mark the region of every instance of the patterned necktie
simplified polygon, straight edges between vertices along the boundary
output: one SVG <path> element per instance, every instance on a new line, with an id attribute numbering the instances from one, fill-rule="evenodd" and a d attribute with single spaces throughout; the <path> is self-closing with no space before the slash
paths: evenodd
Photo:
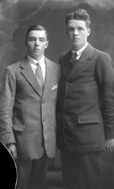
<path id="1" fill-rule="evenodd" d="M 73 53 L 70 63 L 71 65 L 70 64 L 71 71 L 75 65 L 77 61 L 77 57 L 78 55 L 76 51 L 75 53 Z"/>
<path id="2" fill-rule="evenodd" d="M 37 67 L 35 73 L 36 78 L 39 84 L 41 89 L 43 90 L 43 77 L 41 67 L 39 64 L 40 63 L 37 63 Z"/>

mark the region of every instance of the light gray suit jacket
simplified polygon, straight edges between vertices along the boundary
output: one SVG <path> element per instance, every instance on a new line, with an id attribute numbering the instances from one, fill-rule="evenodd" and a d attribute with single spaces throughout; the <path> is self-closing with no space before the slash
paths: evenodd
<path id="1" fill-rule="evenodd" d="M 5 77 L 3 80 L 2 91 L 1 89 L 0 110 L 0 133 L 1 141 L 6 145 L 11 143 L 15 143 L 17 148 L 18 157 L 24 159 L 39 159 L 43 154 L 45 148 L 48 157 L 53 158 L 56 152 L 56 118 L 55 114 L 56 102 L 57 90 L 58 82 L 60 74 L 60 65 L 56 64 L 45 57 L 46 71 L 46 78 L 43 95 L 41 95 L 41 91 L 32 69 L 25 56 L 23 60 L 11 65 L 6 68 Z"/>

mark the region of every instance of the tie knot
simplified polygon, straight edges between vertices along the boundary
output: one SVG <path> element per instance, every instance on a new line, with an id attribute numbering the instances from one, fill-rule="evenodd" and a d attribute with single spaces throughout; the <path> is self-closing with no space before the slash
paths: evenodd
<path id="1" fill-rule="evenodd" d="M 41 67 L 38 61 L 36 64 L 36 72 L 41 72 L 42 73 Z"/>
<path id="2" fill-rule="evenodd" d="M 71 62 L 73 62 L 77 60 L 77 56 L 78 56 L 77 52 L 74 52 L 72 55 Z"/>
<path id="3" fill-rule="evenodd" d="M 39 61 L 38 63 L 37 61 L 36 66 L 40 66 Z"/>
<path id="4" fill-rule="evenodd" d="M 78 53 L 76 52 L 72 54 L 74 55 L 73 56 L 74 60 L 76 60 L 78 55 Z"/>
<path id="5" fill-rule="evenodd" d="M 36 65 L 36 71 L 38 68 L 41 72 L 41 66 L 39 62 L 37 62 Z"/>

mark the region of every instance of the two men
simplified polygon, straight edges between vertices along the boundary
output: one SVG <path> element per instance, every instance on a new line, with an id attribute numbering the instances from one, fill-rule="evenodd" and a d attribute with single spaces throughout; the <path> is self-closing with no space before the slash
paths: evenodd
<path id="1" fill-rule="evenodd" d="M 25 58 L 12 65 L 8 66 L 6 70 L 1 91 L 0 110 L 0 132 L 1 140 L 7 147 L 15 159 L 17 164 L 18 176 L 17 189 L 44 189 L 46 186 L 46 174 L 48 166 L 48 158 L 54 158 L 56 151 L 56 121 L 55 108 L 56 104 L 57 88 L 60 72 L 60 65 L 56 64 L 44 56 L 44 52 L 48 46 L 47 32 L 44 27 L 38 25 L 34 25 L 27 29 L 25 42 L 27 49 L 27 54 Z"/>
<path id="2" fill-rule="evenodd" d="M 104 153 L 104 148 L 108 152 L 114 151 L 114 66 L 112 61 L 110 57 L 107 53 L 100 51 L 96 49 L 87 42 L 88 37 L 90 34 L 90 26 L 89 28 L 91 22 L 90 17 L 86 10 L 82 9 L 77 9 L 75 12 L 71 13 L 66 16 L 66 30 L 71 46 L 71 50 L 67 53 L 62 54 L 59 62 L 61 66 L 62 73 L 61 74 L 61 80 L 58 91 L 57 112 L 57 136 L 58 146 L 60 150 L 62 163 L 63 172 L 63 176 L 65 184 L 69 185 L 72 189 L 101 189 L 102 187 L 103 176 L 102 165 L 102 153 Z"/>
<path id="3" fill-rule="evenodd" d="M 62 69 L 61 80 L 58 93 L 57 114 L 57 122 L 58 126 L 57 133 L 57 140 L 61 155 L 63 170 L 63 176 L 65 183 L 69 185 L 72 189 L 102 189 L 102 154 L 106 149 L 106 152 L 112 152 L 114 148 L 114 70 L 112 61 L 109 55 L 94 48 L 87 41 L 87 39 L 90 34 L 90 18 L 87 12 L 83 9 L 79 9 L 75 12 L 67 15 L 66 20 L 66 30 L 71 43 L 71 50 L 60 57 L 60 62 Z M 55 155 L 56 148 L 55 131 L 56 127 L 55 118 L 55 109 L 57 85 L 60 71 L 60 67 L 49 60 L 44 56 L 44 52 L 48 45 L 47 33 L 43 27 L 39 26 L 33 26 L 28 29 L 26 36 L 26 45 L 28 54 L 24 60 L 10 66 L 6 70 L 5 77 L 3 83 L 0 105 L 0 126 L 1 140 L 8 148 L 16 160 L 18 171 L 18 180 L 17 189 L 34 189 L 38 188 L 43 189 L 45 184 L 48 157 L 53 158 Z M 41 66 L 42 79 L 36 79 L 35 76 L 37 72 L 37 61 Z"/>

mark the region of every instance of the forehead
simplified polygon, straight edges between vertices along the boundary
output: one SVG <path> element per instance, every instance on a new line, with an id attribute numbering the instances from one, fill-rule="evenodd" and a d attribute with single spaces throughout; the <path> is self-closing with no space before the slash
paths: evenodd
<path id="1" fill-rule="evenodd" d="M 82 20 L 81 20 L 72 19 L 68 21 L 67 26 L 68 27 L 76 28 L 77 27 L 86 27 L 86 22 Z"/>
<path id="2" fill-rule="evenodd" d="M 46 38 L 45 39 L 47 38 L 46 33 L 44 30 L 33 30 L 28 33 L 28 37 L 42 38 Z"/>

